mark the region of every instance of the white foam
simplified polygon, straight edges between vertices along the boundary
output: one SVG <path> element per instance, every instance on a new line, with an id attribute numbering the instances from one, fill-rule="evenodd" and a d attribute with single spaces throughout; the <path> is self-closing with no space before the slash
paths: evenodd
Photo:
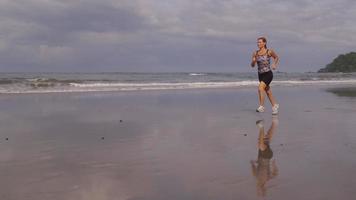
<path id="1" fill-rule="evenodd" d="M 116 87 L 129 88 L 133 87 L 148 88 L 154 87 L 154 88 L 158 87 L 160 88 L 165 87 L 169 88 L 184 87 L 192 88 L 199 87 L 221 87 L 238 86 L 255 85 L 258 83 L 255 81 L 241 81 L 237 82 L 199 82 L 171 83 L 71 83 L 70 85 L 75 87 L 86 88 L 101 87 L 99 88 L 106 87 Z"/>
<path id="2" fill-rule="evenodd" d="M 66 87 L 56 87 L 35 89 L 31 88 L 17 87 L 12 87 L 0 88 L 0 93 L 7 94 L 14 94 L 37 93 L 47 93 L 80 92 L 112 91 L 124 91 L 147 90 L 156 90 L 179 89 L 184 89 L 207 88 L 236 88 L 240 87 L 257 86 L 259 81 L 253 80 L 245 80 L 247 81 L 225 82 L 200 82 L 168 83 L 99 83 L 101 82 L 93 83 L 70 83 L 70 85 Z M 288 86 L 311 85 L 326 85 L 349 84 L 356 84 L 356 80 L 352 79 L 347 80 L 310 80 L 306 81 L 294 80 L 290 80 L 282 81 L 276 80 L 272 82 L 272 86 Z"/>
<path id="3" fill-rule="evenodd" d="M 311 80 L 303 81 L 297 80 L 279 81 L 273 81 L 272 84 L 281 85 L 322 85 L 339 84 L 351 84 L 356 83 L 356 80 L 354 79 L 351 79 L 347 80 Z"/>
<path id="4" fill-rule="evenodd" d="M 204 75 L 206 74 L 200 73 L 191 73 L 188 75 L 193 76 L 197 76 Z"/>
<path id="5" fill-rule="evenodd" d="M 258 81 L 247 80 L 246 81 L 226 82 L 196 82 L 174 83 L 72 83 L 69 85 L 76 87 L 86 88 L 90 88 L 99 87 L 99 88 L 106 87 L 116 87 L 129 88 L 133 87 L 148 88 L 154 87 L 154 88 L 158 87 L 160 88 L 164 87 L 171 88 L 181 87 L 194 88 L 199 87 L 197 88 L 204 87 L 224 87 L 247 86 L 253 86 L 258 84 Z M 311 80 L 305 81 L 295 80 L 279 81 L 277 80 L 272 82 L 272 85 L 310 85 L 314 84 L 318 85 L 337 84 L 349 84 L 356 83 L 356 80 L 351 79 L 349 80 Z"/>

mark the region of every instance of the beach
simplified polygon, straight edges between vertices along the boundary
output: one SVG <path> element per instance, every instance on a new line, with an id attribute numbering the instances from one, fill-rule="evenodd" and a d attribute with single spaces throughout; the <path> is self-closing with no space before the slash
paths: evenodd
<path id="1" fill-rule="evenodd" d="M 113 199 L 126 200 L 169 200 L 248 199 L 299 200 L 352 199 L 356 188 L 356 176 L 354 172 L 356 165 L 356 100 L 354 86 L 310 85 L 302 86 L 281 86 L 273 87 L 273 92 L 280 104 L 280 114 L 276 117 L 271 116 L 271 107 L 266 100 L 266 113 L 255 113 L 258 103 L 256 87 L 250 87 L 138 91 L 23 94 L 0 94 L 0 200 L 109 200 Z M 261 127 L 256 126 L 257 120 L 263 120 L 263 127 L 266 134 L 273 124 L 274 129 L 270 135 L 269 143 L 270 155 L 264 157 L 259 144 Z"/>

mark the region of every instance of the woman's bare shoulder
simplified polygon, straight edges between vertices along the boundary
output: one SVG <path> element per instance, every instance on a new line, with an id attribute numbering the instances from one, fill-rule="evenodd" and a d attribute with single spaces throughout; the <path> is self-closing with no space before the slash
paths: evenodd
<path id="1" fill-rule="evenodd" d="M 269 50 L 268 48 L 268 55 L 271 56 L 276 55 L 276 51 L 275 53 L 274 49 L 270 48 Z"/>

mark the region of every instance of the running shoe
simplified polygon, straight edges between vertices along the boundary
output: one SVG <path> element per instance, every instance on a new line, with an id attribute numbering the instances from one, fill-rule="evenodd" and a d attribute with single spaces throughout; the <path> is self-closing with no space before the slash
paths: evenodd
<path id="1" fill-rule="evenodd" d="M 272 108 L 272 113 L 273 115 L 277 115 L 279 111 L 278 112 L 279 106 L 279 104 L 275 104 Z"/>
<path id="2" fill-rule="evenodd" d="M 256 112 L 260 112 L 260 113 L 264 112 L 265 109 L 264 106 L 259 106 L 256 110 Z"/>

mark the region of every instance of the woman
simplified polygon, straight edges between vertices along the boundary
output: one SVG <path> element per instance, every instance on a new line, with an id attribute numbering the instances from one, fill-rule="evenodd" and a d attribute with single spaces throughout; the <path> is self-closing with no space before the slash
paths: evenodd
<path id="1" fill-rule="evenodd" d="M 255 67 L 256 62 L 258 67 L 259 88 L 258 86 L 259 102 L 259 106 L 256 110 L 256 112 L 264 112 L 265 108 L 264 105 L 265 97 L 264 93 L 266 93 L 272 105 L 272 114 L 276 115 L 278 112 L 279 104 L 277 104 L 275 99 L 272 94 L 271 88 L 269 86 L 273 78 L 273 74 L 271 68 L 275 70 L 279 62 L 279 59 L 276 53 L 271 49 L 267 49 L 267 41 L 265 37 L 261 37 L 257 39 L 257 46 L 260 49 L 253 53 L 252 58 L 251 67 Z M 271 58 L 273 59 L 273 63 L 271 65 Z"/>

